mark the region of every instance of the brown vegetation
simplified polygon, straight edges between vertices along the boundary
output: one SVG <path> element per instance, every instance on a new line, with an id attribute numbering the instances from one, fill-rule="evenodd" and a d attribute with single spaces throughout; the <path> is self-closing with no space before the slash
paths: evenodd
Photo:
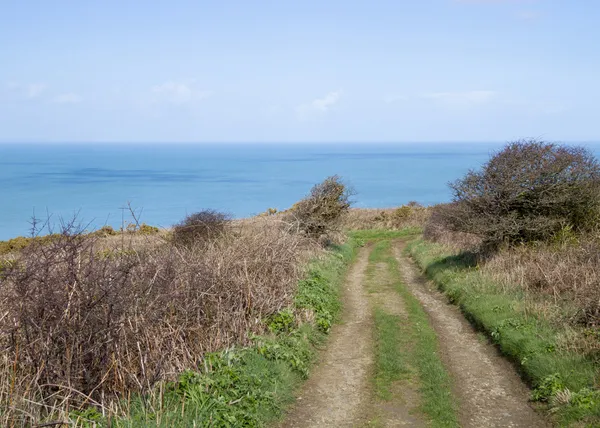
<path id="1" fill-rule="evenodd" d="M 374 209 L 368 208 L 354 208 L 349 210 L 348 215 L 345 216 L 343 225 L 346 230 L 382 229 L 395 230 L 410 227 L 422 227 L 426 224 L 431 212 L 430 208 L 422 206 L 415 202 L 411 202 L 406 205 L 395 208 Z"/>
<path id="2" fill-rule="evenodd" d="M 438 207 L 435 219 L 451 230 L 473 234 L 481 237 L 489 248 L 496 248 L 503 243 L 514 244 L 547 240 L 566 227 L 578 232 L 588 231 L 597 224 L 600 205 L 600 165 L 588 150 L 581 147 L 562 146 L 535 140 L 525 140 L 511 143 L 495 155 L 478 171 L 471 171 L 465 176 L 450 185 L 454 195 L 453 203 Z"/>
<path id="3" fill-rule="evenodd" d="M 455 193 L 454 203 L 433 207 L 431 216 L 424 230 L 425 239 L 443 244 L 457 252 L 470 252 L 474 254 L 480 269 L 509 287 L 515 287 L 542 296 L 551 296 L 554 307 L 560 307 L 560 322 L 600 326 L 600 235 L 597 228 L 598 214 L 600 207 L 600 166 L 590 153 L 582 148 L 566 147 L 534 141 L 520 141 L 509 145 L 494 157 L 478 172 L 471 172 L 451 185 Z"/>
<path id="4" fill-rule="evenodd" d="M 148 391 L 159 381 L 172 379 L 184 370 L 197 368 L 205 353 L 248 343 L 250 334 L 265 332 L 263 320 L 291 304 L 304 263 L 313 252 L 314 242 L 301 234 L 293 233 L 293 227 L 275 216 L 237 223 L 233 228 L 201 229 L 211 235 L 193 236 L 203 245 L 179 245 L 163 233 L 157 235 L 97 233 L 86 234 L 73 223 L 68 224 L 50 241 L 34 240 L 0 264 L 0 426 L 27 425 L 55 409 L 66 409 L 95 404 L 101 408 L 116 403 L 114 399 L 139 391 Z"/>
<path id="5" fill-rule="evenodd" d="M 316 185 L 311 189 L 310 194 L 298 202 L 291 208 L 287 211 L 285 217 L 287 221 L 296 225 L 297 229 L 310 237 L 324 241 L 330 240 L 335 233 L 341 231 L 344 217 L 350 209 L 351 203 L 350 199 L 352 192 L 339 176 L 332 176 L 327 178 L 322 182 Z"/>
<path id="6" fill-rule="evenodd" d="M 231 222 L 231 215 L 210 209 L 206 209 L 189 215 L 184 220 L 173 227 L 172 236 L 173 244 L 186 246 L 195 245 L 204 245 L 223 236 L 226 233 Z"/>

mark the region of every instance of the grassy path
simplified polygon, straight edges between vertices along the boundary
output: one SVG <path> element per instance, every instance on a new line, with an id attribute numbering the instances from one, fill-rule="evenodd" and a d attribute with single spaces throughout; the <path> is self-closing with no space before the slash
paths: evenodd
<path id="1" fill-rule="evenodd" d="M 543 427 L 548 424 L 528 404 L 530 393 L 510 363 L 499 355 L 493 346 L 479 336 L 456 307 L 448 303 L 446 298 L 431 286 L 413 264 L 402 253 L 404 242 L 395 242 L 394 254 L 408 290 L 426 311 L 439 338 L 443 361 L 454 379 L 453 390 L 460 402 L 459 418 L 461 426 L 468 427 Z"/>
<path id="2" fill-rule="evenodd" d="M 374 382 L 375 388 L 372 425 L 386 426 L 420 426 L 453 427 L 458 426 L 455 401 L 452 395 L 450 378 L 440 359 L 437 338 L 424 311 L 418 302 L 408 291 L 400 276 L 397 263 L 392 254 L 390 240 L 382 240 L 377 243 L 370 257 L 369 274 L 369 284 L 371 300 L 375 316 L 376 337 Z"/>
<path id="3" fill-rule="evenodd" d="M 344 292 L 344 312 L 342 324 L 335 327 L 319 364 L 302 390 L 296 404 L 280 426 L 285 427 L 459 427 L 542 427 L 547 425 L 528 404 L 528 392 L 510 365 L 500 357 L 492 346 L 479 338 L 460 313 L 426 283 L 423 277 L 401 251 L 405 240 L 400 233 L 375 233 L 363 232 L 357 236 L 366 242 L 350 272 Z"/>

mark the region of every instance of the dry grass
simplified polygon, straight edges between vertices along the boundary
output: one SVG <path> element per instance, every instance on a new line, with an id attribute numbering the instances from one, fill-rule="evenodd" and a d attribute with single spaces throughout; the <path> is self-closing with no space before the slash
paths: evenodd
<path id="1" fill-rule="evenodd" d="M 431 207 L 432 212 L 424 228 L 424 237 L 428 240 L 439 243 L 451 249 L 455 252 L 466 251 L 472 251 L 478 249 L 482 243 L 482 239 L 475 235 L 467 233 L 454 231 L 448 229 L 443 222 L 439 221 L 436 214 L 435 207 Z"/>
<path id="2" fill-rule="evenodd" d="M 592 326 L 600 326 L 600 244 L 592 239 L 585 242 L 574 242 L 570 244 L 541 244 L 534 246 L 523 246 L 504 250 L 494 255 L 482 264 L 482 270 L 499 281 L 506 284 L 515 284 L 525 290 L 532 292 L 541 292 L 551 297 L 553 302 L 560 307 L 573 307 L 568 311 L 561 311 L 563 316 L 568 318 L 570 322 Z"/>
<path id="3" fill-rule="evenodd" d="M 196 368 L 205 353 L 248 342 L 249 333 L 262 333 L 264 328 L 260 320 L 289 305 L 296 289 L 302 266 L 316 246 L 313 242 L 287 230 L 287 225 L 276 218 L 264 218 L 238 224 L 220 239 L 198 247 L 181 247 L 170 244 L 166 233 L 144 237 L 109 237 L 85 236 L 68 227 L 59 238 L 46 245 L 30 245 L 0 269 L 0 426 L 28 426 L 48 418 L 63 419 L 70 409 L 92 404 L 106 410 L 115 404 L 115 397 L 123 397 L 135 391 L 148 391 L 161 380 L 172 379 L 183 370 Z"/>
<path id="4" fill-rule="evenodd" d="M 600 355 L 600 236 L 598 232 L 579 235 L 567 231 L 558 235 L 552 242 L 503 247 L 491 253 L 481 248 L 482 240 L 472 235 L 448 230 L 433 220 L 425 227 L 425 236 L 428 240 L 442 244 L 454 254 L 468 253 L 474 256 L 481 273 L 503 287 L 508 292 L 523 292 L 528 296 L 524 301 L 528 313 L 564 327 L 565 336 L 560 338 L 562 348 L 588 354 Z"/>
<path id="5" fill-rule="evenodd" d="M 373 209 L 366 208 L 357 209 L 359 208 L 351 209 L 344 219 L 344 229 L 349 230 L 381 229 L 396 230 L 411 227 L 424 227 L 430 215 L 430 208 L 421 206 L 412 202 L 410 204 L 395 208 Z"/>

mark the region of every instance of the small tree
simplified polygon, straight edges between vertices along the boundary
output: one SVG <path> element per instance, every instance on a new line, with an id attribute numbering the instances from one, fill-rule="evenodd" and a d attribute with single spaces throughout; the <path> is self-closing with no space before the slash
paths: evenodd
<path id="1" fill-rule="evenodd" d="M 222 236 L 231 220 L 231 215 L 210 209 L 207 209 L 187 216 L 184 220 L 173 227 L 173 242 L 178 245 L 190 246 L 195 244 L 204 243 L 216 238 Z"/>
<path id="2" fill-rule="evenodd" d="M 351 205 L 350 199 L 352 192 L 341 180 L 339 176 L 335 175 L 327 178 L 322 182 L 313 187 L 309 195 L 294 205 L 290 211 L 293 217 L 298 223 L 299 228 L 308 235 L 314 238 L 318 238 L 331 232 L 339 229 L 343 215 L 347 213 Z"/>
<path id="3" fill-rule="evenodd" d="M 522 140 L 509 144 L 489 160 L 479 171 L 471 171 L 464 177 L 450 184 L 454 196 L 453 203 L 441 207 L 433 219 L 443 223 L 452 230 L 470 233 L 480 236 L 486 244 L 496 246 L 503 242 L 516 243 L 547 240 L 565 226 L 579 232 L 597 224 L 600 202 L 600 164 L 586 148 L 563 146 L 536 140 Z"/>

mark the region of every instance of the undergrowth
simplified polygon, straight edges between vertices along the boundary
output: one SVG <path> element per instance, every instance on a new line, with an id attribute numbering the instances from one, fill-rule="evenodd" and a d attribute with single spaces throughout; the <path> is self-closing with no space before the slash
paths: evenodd
<path id="1" fill-rule="evenodd" d="M 597 357 L 567 350 L 560 346 L 559 338 L 565 335 L 565 327 L 551 322 L 540 312 L 533 311 L 530 301 L 533 297 L 516 288 L 508 289 L 494 282 L 479 271 L 471 258 L 465 255 L 452 256 L 443 247 L 420 239 L 409 245 L 408 251 L 426 273 L 450 299 L 454 303 L 459 306 L 467 318 L 479 329 L 488 335 L 504 354 L 514 362 L 522 376 L 534 389 L 531 400 L 547 402 L 559 425 L 568 426 L 576 423 L 600 425 L 600 394 L 597 389 L 600 370 Z"/>
<path id="2" fill-rule="evenodd" d="M 105 426 L 126 427 L 160 427 L 183 426 L 212 427 L 259 427 L 281 416 L 285 405 L 292 400 L 293 390 L 308 374 L 310 365 L 313 360 L 315 347 L 330 329 L 340 310 L 339 287 L 347 267 L 354 257 L 359 241 L 350 238 L 348 243 L 329 252 L 326 257 L 312 262 L 305 277 L 299 283 L 294 305 L 265 320 L 271 335 L 253 337 L 253 345 L 245 348 L 233 348 L 205 355 L 202 363 L 197 371 L 187 371 L 181 374 L 176 382 L 161 383 L 151 394 L 134 396 L 122 404 L 128 416 L 109 420 L 98 412 L 87 415 L 87 419 Z M 301 318 L 308 313 L 312 314 L 308 321 Z"/>

